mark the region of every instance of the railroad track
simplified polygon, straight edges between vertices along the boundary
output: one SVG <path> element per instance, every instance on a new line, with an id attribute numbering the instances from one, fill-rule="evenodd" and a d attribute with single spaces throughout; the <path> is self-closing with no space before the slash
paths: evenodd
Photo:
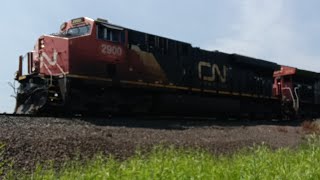
<path id="1" fill-rule="evenodd" d="M 7 116 L 22 117 L 37 117 L 34 115 L 21 114 L 7 113 L 0 113 L 0 116 Z"/>
<path id="2" fill-rule="evenodd" d="M 18 114 L 4 113 L 0 113 L 0 117 L 5 117 L 34 118 L 58 118 L 67 119 L 86 122 L 100 126 L 112 126 L 131 127 L 161 129 L 179 129 L 183 130 L 192 127 L 218 126 L 235 126 L 233 127 L 242 126 L 268 125 L 299 126 L 304 121 L 302 120 L 289 121 L 273 120 L 242 119 L 226 118 L 222 119 L 215 117 L 193 117 L 171 116 L 134 116 L 122 115 L 118 114 L 113 116 L 95 116 L 67 115 L 56 115 L 54 116 L 50 115 Z"/>
<path id="3" fill-rule="evenodd" d="M 63 117 L 61 116 L 46 115 L 29 114 L 21 114 L 7 113 L 0 113 L 0 116 L 5 116 L 20 117 Z"/>

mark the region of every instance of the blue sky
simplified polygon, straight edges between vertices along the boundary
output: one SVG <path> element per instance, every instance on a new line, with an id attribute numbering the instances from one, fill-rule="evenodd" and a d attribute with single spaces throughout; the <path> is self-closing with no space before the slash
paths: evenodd
<path id="1" fill-rule="evenodd" d="M 0 112 L 12 112 L 15 102 L 10 96 L 13 92 L 6 82 L 13 82 L 13 75 L 17 68 L 18 56 L 32 50 L 34 44 L 39 35 L 57 32 L 61 23 L 73 18 L 85 16 L 93 18 L 101 17 L 107 19 L 113 23 L 134 29 L 172 38 L 191 43 L 195 46 L 210 50 L 216 50 L 247 55 L 287 65 L 320 72 L 320 25 L 319 21 L 320 13 L 320 1 L 316 0 L 301 1 L 297 0 L 227 0 L 223 1 L 211 0 L 188 1 L 184 0 L 163 0 L 159 1 L 153 0 L 93 0 L 89 1 L 61 0 L 50 1 L 40 0 L 21 1 L 15 0 L 2 0 L 0 8 L 0 14 L 2 18 L 2 24 L 0 28 L 0 45 L 1 51 L 0 82 Z"/>

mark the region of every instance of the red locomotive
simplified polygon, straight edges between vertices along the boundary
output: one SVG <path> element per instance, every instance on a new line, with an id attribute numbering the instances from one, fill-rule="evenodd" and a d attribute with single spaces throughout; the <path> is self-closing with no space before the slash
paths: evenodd
<path id="1" fill-rule="evenodd" d="M 282 105 L 282 112 L 286 114 L 291 116 L 298 115 L 308 117 L 315 117 L 319 116 L 320 108 L 320 88 L 319 73 L 312 72 L 298 69 L 292 67 L 282 66 L 280 70 L 274 72 L 274 96 L 280 98 Z"/>
<path id="2" fill-rule="evenodd" d="M 17 95 L 15 113 L 21 114 L 44 113 L 114 113 L 118 112 L 192 115 L 201 116 L 222 115 L 237 116 L 242 115 L 273 116 L 293 115 L 297 114 L 319 116 L 320 94 L 320 78 L 319 73 L 309 72 L 287 67 L 281 67 L 275 63 L 239 55 L 213 51 L 208 51 L 192 47 L 190 44 L 154 35 L 133 30 L 112 24 L 106 20 L 100 19 L 95 20 L 83 17 L 71 20 L 62 24 L 59 33 L 41 36 L 38 40 L 33 51 L 27 54 L 28 71 L 26 75 L 22 74 L 23 59 L 21 55 L 16 79 L 20 84 Z"/>

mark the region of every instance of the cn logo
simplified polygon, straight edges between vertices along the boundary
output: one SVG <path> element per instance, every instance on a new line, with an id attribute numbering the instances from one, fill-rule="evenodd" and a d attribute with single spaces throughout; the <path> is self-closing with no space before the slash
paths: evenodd
<path id="1" fill-rule="evenodd" d="M 217 64 L 212 64 L 208 62 L 200 61 L 198 64 L 198 75 L 199 79 L 206 81 L 210 81 L 212 82 L 217 81 L 218 77 L 220 81 L 220 82 L 225 83 L 227 80 L 227 69 L 228 69 L 224 64 L 221 70 Z M 205 74 L 204 71 L 206 68 L 209 73 L 210 74 Z"/>
<path id="2" fill-rule="evenodd" d="M 105 55 L 121 56 L 122 56 L 122 48 L 118 46 L 112 45 L 102 44 L 101 47 L 101 53 Z"/>
<path id="3" fill-rule="evenodd" d="M 51 59 L 49 56 L 45 53 L 47 52 L 42 52 L 40 56 L 41 67 L 42 67 L 44 62 L 46 62 L 50 65 L 53 66 L 57 64 L 58 57 L 58 53 L 54 48 L 54 51 Z"/>

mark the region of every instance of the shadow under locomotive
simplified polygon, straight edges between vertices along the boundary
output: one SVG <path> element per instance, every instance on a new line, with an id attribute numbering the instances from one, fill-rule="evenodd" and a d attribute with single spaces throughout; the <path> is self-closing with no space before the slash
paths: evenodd
<path id="1" fill-rule="evenodd" d="M 141 116 L 134 116 L 136 117 L 128 116 L 121 116 L 120 115 L 106 118 L 100 117 L 80 117 L 74 118 L 82 121 L 99 126 L 112 126 L 116 127 L 137 128 L 144 128 L 170 130 L 186 130 L 192 128 L 201 128 L 206 127 L 216 129 L 220 129 L 238 127 L 258 126 L 263 125 L 286 126 L 297 127 L 301 126 L 304 120 L 289 120 L 285 121 L 281 120 L 271 120 L 267 119 L 263 120 L 233 119 L 221 119 L 217 118 L 193 117 L 179 117 Z"/>

